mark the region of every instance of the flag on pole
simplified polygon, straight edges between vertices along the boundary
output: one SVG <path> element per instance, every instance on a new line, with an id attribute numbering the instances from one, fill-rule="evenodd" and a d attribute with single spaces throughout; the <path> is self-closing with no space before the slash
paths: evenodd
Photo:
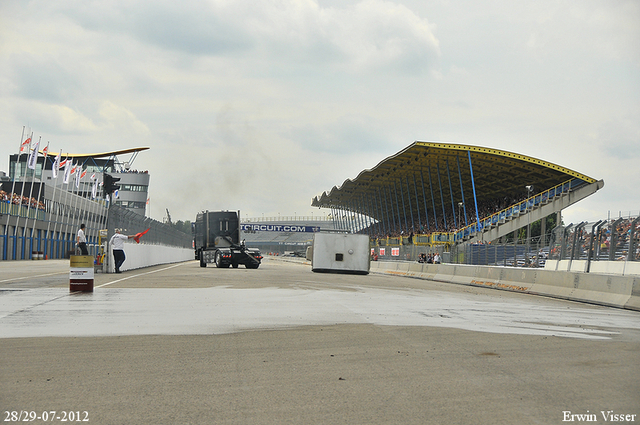
<path id="1" fill-rule="evenodd" d="M 80 178 L 84 178 L 86 175 L 87 171 L 85 170 L 83 171 L 82 172 Z"/>
<path id="2" fill-rule="evenodd" d="M 39 145 L 39 140 L 35 145 L 28 159 L 28 168 L 34 170 L 35 170 L 37 162 L 38 153 Z"/>
<path id="3" fill-rule="evenodd" d="M 43 155 L 46 159 L 46 157 L 48 153 L 49 147 L 49 143 L 47 143 L 47 146 L 43 149 L 42 153 L 43 151 Z"/>
<path id="4" fill-rule="evenodd" d="M 60 170 L 61 164 L 61 151 L 60 151 L 57 156 L 52 168 L 52 174 L 54 179 L 57 179 L 59 168 Z"/>
<path id="5" fill-rule="evenodd" d="M 31 137 L 29 137 L 23 142 L 22 143 L 20 149 L 20 153 L 21 153 L 29 146 L 30 146 L 31 141 Z"/>
<path id="6" fill-rule="evenodd" d="M 95 199 L 97 195 L 97 187 L 98 183 L 97 180 L 95 180 L 92 189 L 92 199 Z"/>
<path id="7" fill-rule="evenodd" d="M 116 190 L 115 191 L 113 195 L 114 200 L 115 199 L 119 197 L 119 190 L 118 189 Z"/>
<path id="8" fill-rule="evenodd" d="M 64 175 L 63 184 L 68 184 L 70 175 L 71 173 L 71 165 L 72 165 L 68 158 L 64 160 L 65 167 L 65 171 Z"/>
<path id="9" fill-rule="evenodd" d="M 78 168 L 81 166 L 78 166 L 76 170 L 75 183 L 76 188 L 80 188 L 79 187 L 80 180 L 82 176 L 80 170 L 81 172 L 81 168 Z"/>
<path id="10" fill-rule="evenodd" d="M 90 180 L 92 181 L 96 179 L 96 174 L 94 173 L 90 176 Z"/>
<path id="11" fill-rule="evenodd" d="M 62 161 L 61 161 L 59 166 L 60 168 L 65 167 L 68 162 L 68 158 L 66 159 Z"/>

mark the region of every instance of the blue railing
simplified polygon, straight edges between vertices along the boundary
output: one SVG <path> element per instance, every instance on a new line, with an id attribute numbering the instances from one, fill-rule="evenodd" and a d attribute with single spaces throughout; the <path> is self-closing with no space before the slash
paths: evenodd
<path id="1" fill-rule="evenodd" d="M 454 241 L 456 242 L 464 240 L 485 228 L 500 224 L 510 220 L 515 217 L 528 212 L 556 198 L 585 184 L 585 181 L 575 178 L 562 183 L 552 188 L 528 198 L 522 201 L 481 220 L 463 228 L 454 233 Z"/>

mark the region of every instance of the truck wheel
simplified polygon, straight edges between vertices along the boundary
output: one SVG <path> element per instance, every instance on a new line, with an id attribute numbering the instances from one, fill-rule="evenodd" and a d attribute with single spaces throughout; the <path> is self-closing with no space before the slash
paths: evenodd
<path id="1" fill-rule="evenodd" d="M 217 268 L 222 268 L 222 257 L 220 251 L 216 251 L 215 256 L 215 263 Z"/>
<path id="2" fill-rule="evenodd" d="M 247 269 L 257 269 L 259 266 L 259 264 L 250 263 L 246 263 L 245 265 Z"/>
<path id="3" fill-rule="evenodd" d="M 202 254 L 200 257 L 200 267 L 207 267 L 207 265 L 203 258 Z"/>

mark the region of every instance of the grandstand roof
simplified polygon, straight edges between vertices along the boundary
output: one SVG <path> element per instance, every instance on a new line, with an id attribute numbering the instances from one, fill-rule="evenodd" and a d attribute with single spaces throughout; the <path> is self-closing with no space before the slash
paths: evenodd
<path id="1" fill-rule="evenodd" d="M 373 168 L 364 170 L 354 179 L 347 179 L 340 187 L 335 187 L 312 200 L 312 206 L 341 208 L 368 213 L 363 210 L 378 211 L 374 206 L 369 207 L 371 196 L 391 197 L 391 193 L 398 197 L 397 204 L 404 203 L 408 209 L 423 211 L 425 202 L 430 210 L 435 206 L 436 211 L 441 211 L 444 203 L 447 209 L 464 199 L 468 201 L 473 200 L 473 185 L 479 202 L 527 192 L 525 186 L 532 185 L 536 193 L 575 178 L 591 183 L 596 182 L 593 178 L 559 165 L 524 155 L 501 150 L 470 145 L 416 141 L 401 151 L 385 159 Z"/>
<path id="2" fill-rule="evenodd" d="M 82 159 L 85 158 L 108 158 L 112 156 L 122 155 L 132 153 L 137 153 L 141 151 L 148 150 L 150 147 L 140 147 L 136 148 L 132 148 L 114 151 L 104 152 L 100 153 L 82 154 L 68 154 L 62 153 L 63 156 L 70 158 Z M 57 156 L 59 153 L 48 152 L 47 155 L 50 156 Z M 43 154 L 43 150 L 40 150 L 39 153 Z"/>

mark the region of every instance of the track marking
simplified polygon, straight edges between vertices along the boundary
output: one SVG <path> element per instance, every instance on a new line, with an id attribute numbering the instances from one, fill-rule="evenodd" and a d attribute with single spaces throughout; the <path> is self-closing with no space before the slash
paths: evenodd
<path id="1" fill-rule="evenodd" d="M 0 280 L 0 283 L 2 283 L 21 280 L 30 279 L 49 276 L 64 274 L 68 274 L 67 270 L 66 272 L 61 272 L 51 273 L 33 276 L 32 275 L 23 277 L 12 278 L 3 280 Z"/>
<path id="2" fill-rule="evenodd" d="M 179 263 L 165 268 L 151 271 L 134 275 L 121 278 L 95 287 L 96 288 L 100 288 L 106 286 L 123 281 L 133 278 L 150 274 L 158 272 L 167 270 L 186 264 L 190 263 L 188 262 L 182 262 L 184 263 Z"/>

